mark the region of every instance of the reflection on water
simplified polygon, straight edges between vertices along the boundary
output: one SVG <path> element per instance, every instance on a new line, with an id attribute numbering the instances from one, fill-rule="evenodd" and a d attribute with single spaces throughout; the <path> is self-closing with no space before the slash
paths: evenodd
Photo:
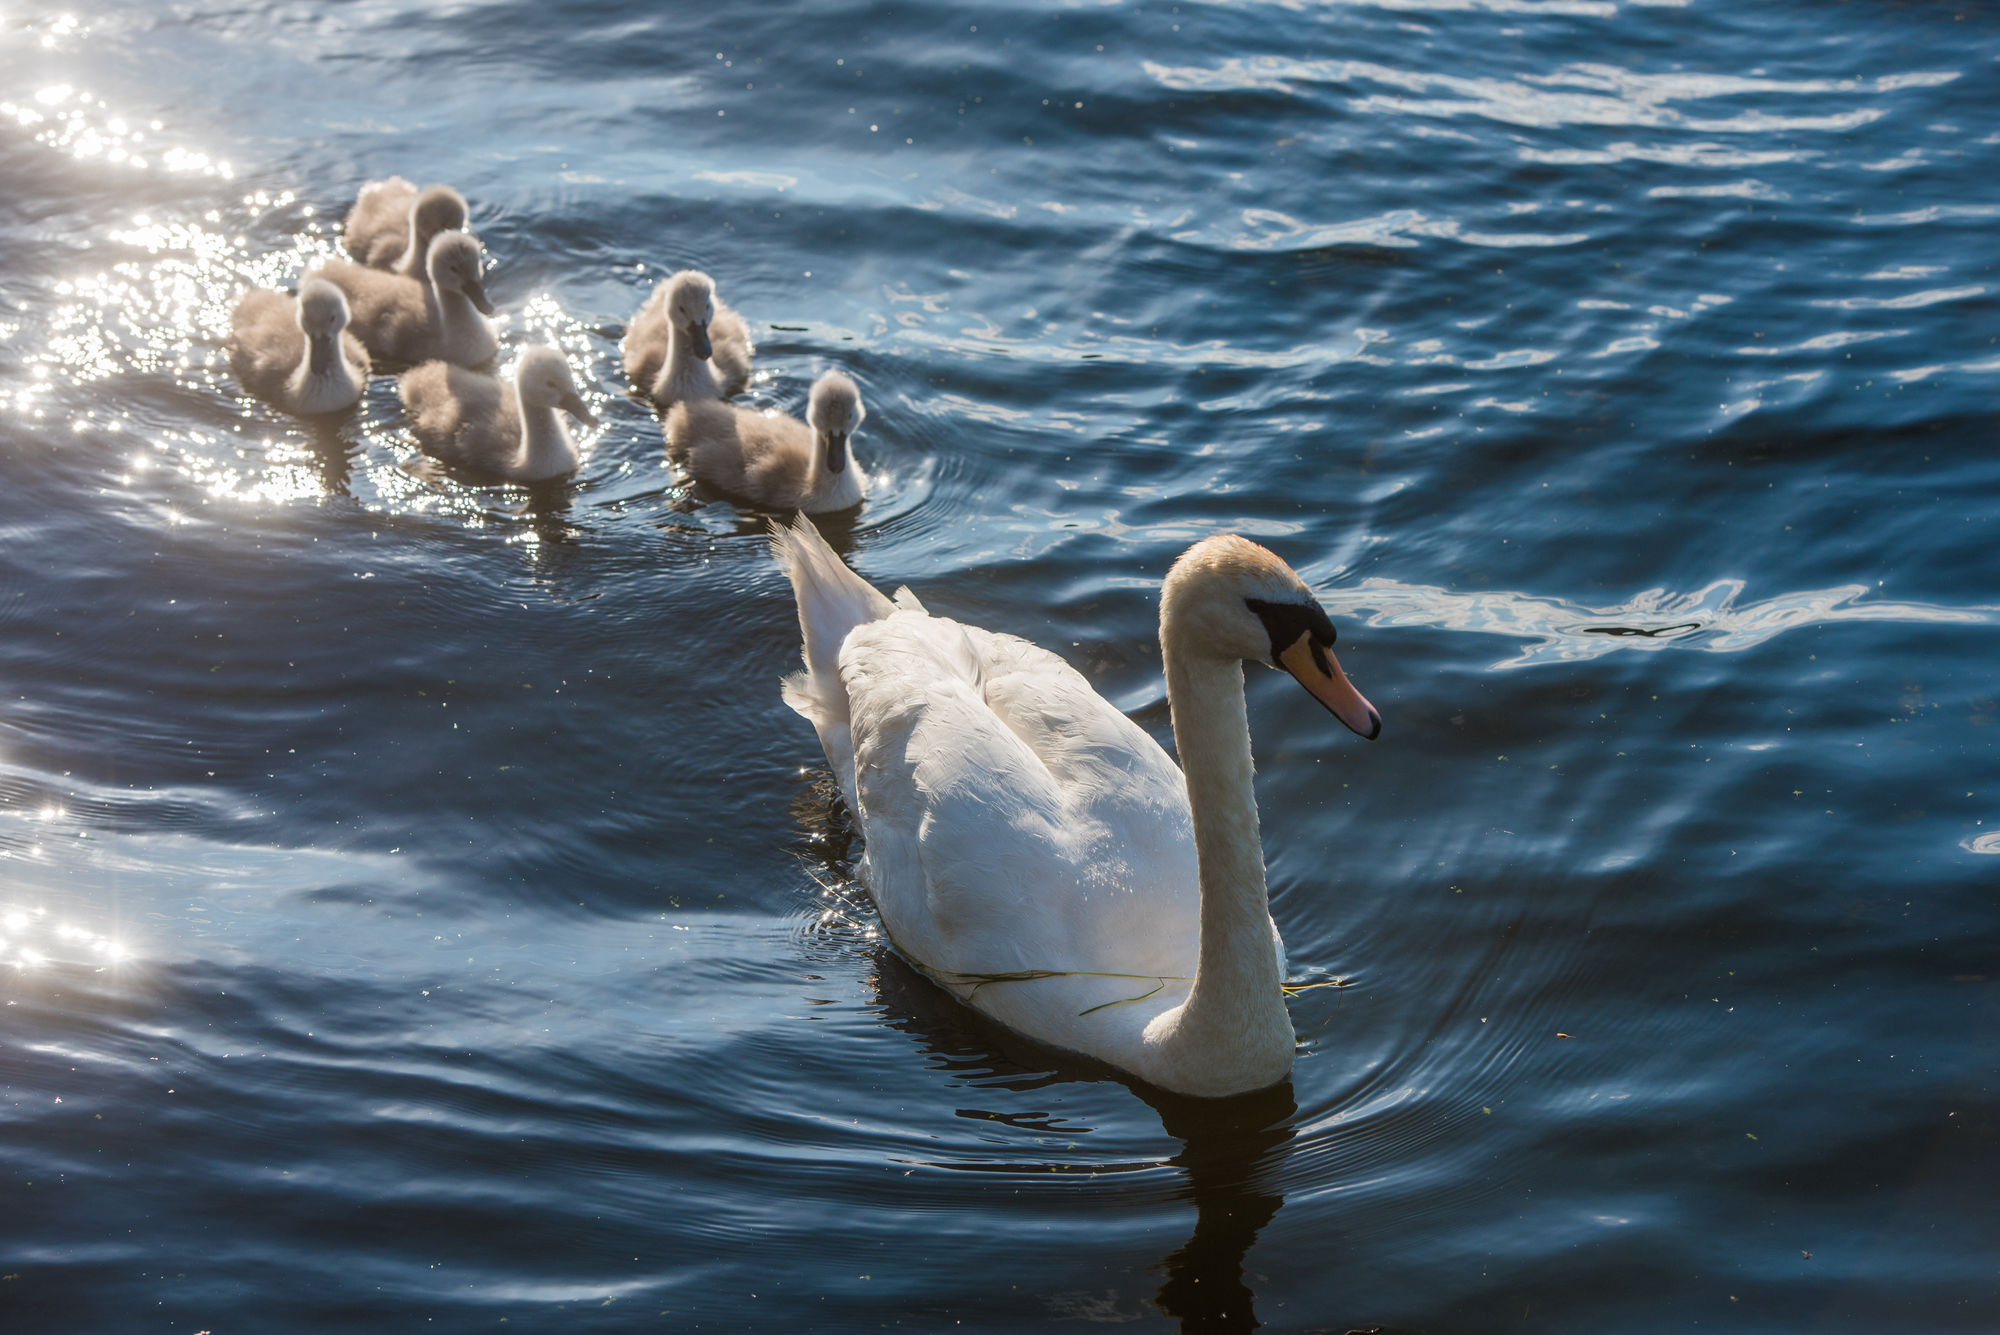
<path id="1" fill-rule="evenodd" d="M 1223 1101 L 1181 1099 L 1155 1091 L 1140 1091 L 1160 1114 L 1166 1132 L 1183 1140 L 1183 1150 L 1170 1161 L 1186 1174 L 1185 1195 L 1197 1208 L 1196 1227 L 1186 1243 L 1161 1262 L 1166 1277 L 1156 1298 L 1162 1312 L 1179 1320 L 1185 1332 L 1242 1332 L 1256 1329 L 1255 1292 L 1245 1279 L 1245 1257 L 1261 1231 L 1280 1210 L 1284 1200 L 1276 1185 L 1285 1146 L 1294 1138 L 1297 1107 L 1290 1080 L 1272 1089 Z"/>
<path id="2" fill-rule="evenodd" d="M 1789 630 L 1847 622 L 1888 622 L 1972 626 L 2000 626 L 2000 605 L 1951 606 L 1895 600 L 1863 601 L 1870 589 L 1860 584 L 1794 592 L 1739 604 L 1747 580 L 1721 579 L 1691 593 L 1673 594 L 1663 589 L 1646 590 L 1620 605 L 1594 607 L 1516 592 L 1468 593 L 1371 577 L 1355 586 L 1324 589 L 1321 599 L 1332 614 L 1364 617 L 1370 627 L 1423 627 L 1501 635 L 1533 641 L 1513 657 L 1497 661 L 1492 667 L 1505 668 L 1589 660 L 1624 649 L 1655 650 L 1686 648 L 1725 653 L 1741 652 Z"/>
<path id="3" fill-rule="evenodd" d="M 1246 1278 L 1245 1255 L 1284 1204 L 1277 1182 L 1285 1150 L 1296 1134 L 1297 1107 L 1290 1080 L 1267 1090 L 1226 1100 L 1187 1099 L 1133 1083 L 1106 1067 L 1032 1043 L 952 1000 L 890 952 L 874 946 L 876 1001 L 889 1025 L 918 1039 L 928 1058 L 970 1088 L 1032 1093 L 1075 1079 L 1123 1084 L 1154 1109 L 1166 1134 L 1182 1142 L 1180 1151 L 1162 1160 L 1115 1162 L 1085 1156 L 1067 1160 L 1043 1154 L 1030 1164 L 1003 1154 L 987 1161 L 941 1165 L 994 1175 L 1063 1176 L 1108 1183 L 1132 1174 L 1148 1178 L 1166 1166 L 1180 1178 L 1169 1194 L 1195 1207 L 1192 1235 L 1156 1263 L 1163 1278 L 1152 1301 L 1187 1332 L 1242 1332 L 1256 1329 L 1255 1290 Z M 1051 1133 L 1075 1146 L 1092 1128 L 1047 1112 L 959 1108 L 958 1117 L 1009 1126 L 1032 1136 Z M 1058 1314 L 1130 1321 L 1114 1294 L 1105 1300 L 1065 1294 L 1056 1305 Z"/>
<path id="4" fill-rule="evenodd" d="M 0 907 L 0 965 L 11 963 L 17 972 L 33 971 L 45 967 L 79 967 L 101 972 L 130 961 L 134 956 L 128 947 L 113 937 L 52 916 L 46 908 Z"/>

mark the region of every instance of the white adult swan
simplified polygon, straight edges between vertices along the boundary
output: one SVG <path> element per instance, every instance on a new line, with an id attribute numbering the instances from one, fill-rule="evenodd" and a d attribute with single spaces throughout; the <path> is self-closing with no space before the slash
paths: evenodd
<path id="1" fill-rule="evenodd" d="M 311 278 L 302 283 L 297 298 L 266 288 L 247 291 L 232 311 L 228 355 L 239 383 L 253 395 L 285 411 L 303 416 L 347 410 L 361 398 L 371 367 L 369 357 L 360 340 L 347 330 L 351 314 L 342 292 L 331 284 Z"/>
<path id="2" fill-rule="evenodd" d="M 703 271 L 681 270 L 661 282 L 633 319 L 621 345 L 625 367 L 634 385 L 663 412 L 682 400 L 723 398 L 740 392 L 748 382 L 753 348 L 748 327 L 737 313 L 714 296 L 713 281 Z"/>
<path id="3" fill-rule="evenodd" d="M 426 281 L 425 262 L 431 240 L 441 231 L 467 231 L 468 209 L 464 196 L 448 185 L 431 185 L 419 190 L 412 182 L 398 176 L 363 185 L 342 229 L 346 249 L 360 264 Z"/>
<path id="4" fill-rule="evenodd" d="M 524 349 L 511 384 L 480 372 L 435 360 L 406 371 L 398 384 L 420 443 L 427 453 L 454 464 L 515 482 L 537 482 L 574 472 L 579 461 L 576 445 L 555 410 L 560 408 L 590 428 L 598 423 L 578 392 L 568 362 L 556 348 L 540 345 Z"/>
<path id="5" fill-rule="evenodd" d="M 829 513 L 854 507 L 866 492 L 859 468 L 852 466 L 848 441 L 866 414 L 856 385 L 846 374 L 828 370 L 813 384 L 805 423 L 782 413 L 761 411 L 715 400 L 683 399 L 670 410 L 664 429 L 670 455 L 699 480 L 771 510 Z"/>
<path id="6" fill-rule="evenodd" d="M 1358 735 L 1376 737 L 1381 720 L 1332 658 L 1333 625 L 1298 575 L 1268 550 L 1236 536 L 1205 539 L 1180 557 L 1162 585 L 1160 632 L 1175 739 L 1187 773 L 1061 659 L 1025 641 L 928 615 L 905 590 L 892 602 L 847 569 L 804 517 L 773 539 L 798 601 L 807 670 L 786 680 L 785 700 L 814 724 L 867 846 L 860 870 L 895 949 L 966 1003 L 1034 1039 L 1096 1058 L 1170 1091 L 1213 1098 L 1265 1088 L 1288 1075 L 1296 1043 L 1283 998 L 1283 947 L 1269 913 L 1241 668 L 1244 659 L 1283 667 Z"/>
<path id="7" fill-rule="evenodd" d="M 435 359 L 473 367 L 487 362 L 497 350 L 497 339 L 487 318 L 494 310 L 484 291 L 482 279 L 483 257 L 479 242 L 462 232 L 446 231 L 433 238 L 427 257 L 428 284 L 335 258 L 325 262 L 308 277 L 321 278 L 341 288 L 351 305 L 353 328 L 375 358 L 412 363 Z"/>

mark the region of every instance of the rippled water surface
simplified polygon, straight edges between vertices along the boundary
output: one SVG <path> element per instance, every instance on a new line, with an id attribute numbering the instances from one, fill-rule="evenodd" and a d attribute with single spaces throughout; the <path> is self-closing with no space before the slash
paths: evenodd
<path id="1" fill-rule="evenodd" d="M 10 1331 L 1034 1329 L 1992 1331 L 2000 1320 L 2000 147 L 2000 16 L 1974 4 L 1527 0 L 1136 4 L 100 3 L 63 11 L 29 1 L 0 16 L 0 1324 Z M 810 729 L 778 699 L 797 625 L 754 514 L 675 479 L 650 408 L 623 393 L 616 339 L 653 283 L 694 263 L 752 323 L 761 352 L 751 400 L 794 410 L 827 366 L 861 384 L 870 501 L 828 532 L 868 578 L 1059 651 L 1146 728 L 1169 737 L 1154 629 L 1158 578 L 1191 539 L 1236 530 L 1276 548 L 1320 589 L 1385 733 L 1360 744 L 1274 673 L 1249 681 L 1274 914 L 1301 992 L 1295 1078 L 1271 1094 L 1206 1106 L 1139 1090 L 980 1025 L 887 953 L 851 877 L 857 848 Z M 452 181 L 472 200 L 508 345 L 558 340 L 604 421 L 570 485 L 477 486 L 422 468 L 390 379 L 332 424 L 289 421 L 239 392 L 220 343 L 244 286 L 294 283 L 367 178 Z"/>

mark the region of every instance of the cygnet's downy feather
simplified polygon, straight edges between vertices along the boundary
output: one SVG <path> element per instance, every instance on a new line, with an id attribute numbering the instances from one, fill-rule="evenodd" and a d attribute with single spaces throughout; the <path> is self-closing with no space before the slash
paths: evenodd
<path id="1" fill-rule="evenodd" d="M 662 281 L 632 320 L 622 344 L 624 364 L 633 384 L 663 412 L 682 400 L 714 399 L 737 394 L 748 384 L 754 350 L 748 327 L 738 313 L 715 297 L 712 279 L 698 270 L 682 270 Z"/>
<path id="2" fill-rule="evenodd" d="M 349 306 L 341 291 L 330 283 L 308 278 L 297 298 L 269 289 L 253 289 L 244 294 L 232 312 L 228 356 L 239 383 L 251 394 L 288 413 L 310 415 L 341 411 L 354 406 L 363 392 L 370 369 L 370 359 L 361 341 L 349 329 Z"/>
<path id="3" fill-rule="evenodd" d="M 364 184 L 344 224 L 344 239 L 347 252 L 363 265 L 427 282 L 425 260 L 431 240 L 442 231 L 467 231 L 468 207 L 462 194 L 447 185 L 431 185 L 420 189 L 400 176 Z"/>
<path id="4" fill-rule="evenodd" d="M 866 415 L 858 390 L 848 375 L 830 370 L 814 382 L 805 423 L 779 412 L 751 409 L 713 400 L 683 400 L 668 413 L 665 430 L 669 454 L 696 479 L 767 509 L 824 513 L 848 509 L 863 500 L 865 484 L 849 453 L 849 440 Z"/>
<path id="5" fill-rule="evenodd" d="M 536 482 L 574 472 L 579 460 L 575 443 L 557 412 L 558 407 L 593 429 L 598 422 L 579 394 L 568 363 L 555 347 L 535 346 L 524 350 L 511 382 L 441 361 L 429 361 L 402 374 L 398 385 L 420 443 L 427 453 L 460 467 L 516 482 Z"/>
<path id="6" fill-rule="evenodd" d="M 322 278 L 341 288 L 349 302 L 354 330 L 376 359 L 413 363 L 435 359 L 470 367 L 487 363 L 498 347 L 488 316 L 494 312 L 482 286 L 482 253 L 478 241 L 462 232 L 446 231 L 433 238 L 427 257 L 429 284 L 342 260 L 329 260 L 310 277 Z"/>

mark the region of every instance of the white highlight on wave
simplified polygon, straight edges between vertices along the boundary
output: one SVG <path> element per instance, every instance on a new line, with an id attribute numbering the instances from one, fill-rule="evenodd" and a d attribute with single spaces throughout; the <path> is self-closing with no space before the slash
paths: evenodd
<path id="1" fill-rule="evenodd" d="M 1792 592 L 1753 602 L 1739 602 L 1747 581 L 1723 578 L 1693 592 L 1676 594 L 1660 588 L 1643 591 L 1621 605 L 1597 607 L 1510 591 L 1466 593 L 1384 579 L 1368 579 L 1355 587 L 1322 589 L 1322 602 L 1335 618 L 1351 617 L 1370 627 L 1425 627 L 1508 636 L 1530 642 L 1517 653 L 1492 665 L 1501 669 L 1586 660 L 1621 651 L 1659 651 L 1676 648 L 1739 653 L 1796 627 L 1852 622 L 1892 622 L 2000 626 L 2000 606 L 1980 605 L 1957 607 L 1906 601 L 1860 601 L 1870 590 L 1863 583 Z"/>

